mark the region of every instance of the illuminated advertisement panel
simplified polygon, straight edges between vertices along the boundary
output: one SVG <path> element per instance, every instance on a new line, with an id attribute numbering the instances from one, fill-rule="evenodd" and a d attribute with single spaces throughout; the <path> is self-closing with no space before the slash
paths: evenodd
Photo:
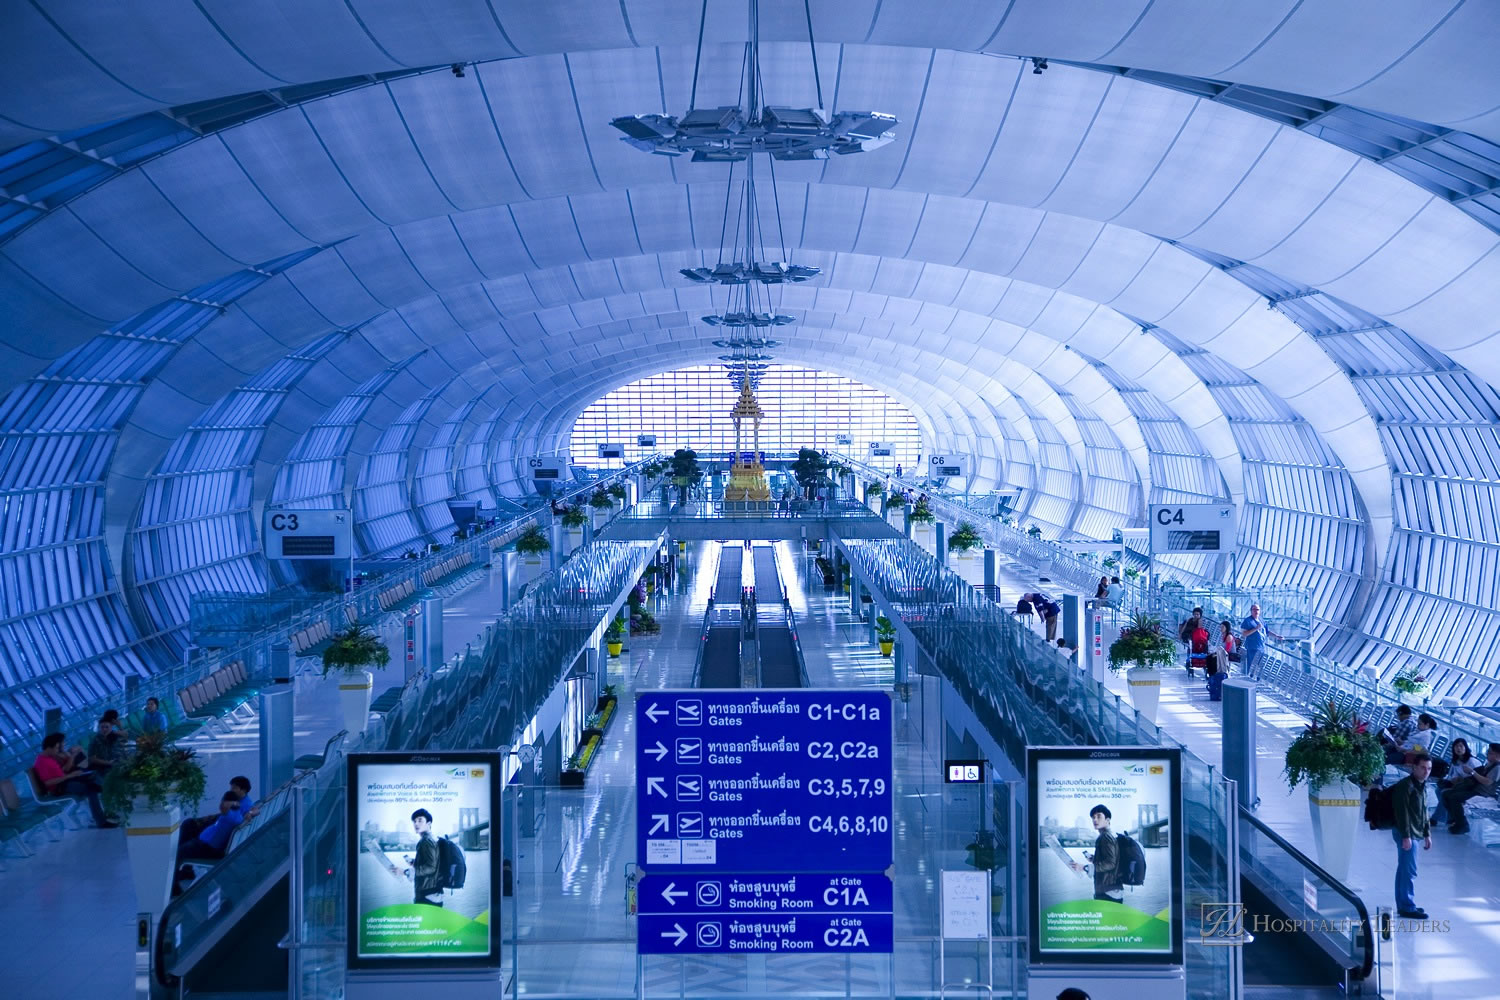
<path id="1" fill-rule="evenodd" d="M 1153 747 L 1029 747 L 1027 753 L 1030 888 L 1029 899 L 1031 961 L 1035 964 L 1182 964 L 1184 913 L 1180 751 Z"/>
<path id="2" fill-rule="evenodd" d="M 492 751 L 351 754 L 348 759 L 348 965 L 354 969 L 495 967 L 499 965 L 499 863 L 491 851 L 499 849 L 500 755 Z"/>

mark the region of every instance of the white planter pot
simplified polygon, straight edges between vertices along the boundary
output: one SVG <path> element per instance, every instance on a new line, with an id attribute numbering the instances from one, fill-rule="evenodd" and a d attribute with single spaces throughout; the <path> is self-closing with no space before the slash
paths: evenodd
<path id="1" fill-rule="evenodd" d="M 363 733 L 368 724 L 373 687 L 373 676 L 368 670 L 355 673 L 341 673 L 336 676 L 345 729 L 351 736 Z"/>
<path id="2" fill-rule="evenodd" d="M 563 537 L 564 555 L 570 553 L 576 549 L 582 544 L 583 538 L 583 527 L 577 528 L 565 528 L 563 532 Z"/>
<path id="3" fill-rule="evenodd" d="M 521 566 L 521 581 L 528 584 L 536 579 L 545 572 L 542 554 L 528 554 L 523 556 Z"/>
<path id="4" fill-rule="evenodd" d="M 139 911 L 161 914 L 169 902 L 176 862 L 181 812 L 175 805 L 163 810 L 152 809 L 142 799 L 136 799 L 125 831 L 127 850 Z"/>
<path id="5" fill-rule="evenodd" d="M 1155 668 L 1131 669 L 1126 673 L 1131 701 L 1139 713 L 1149 722 L 1156 723 L 1157 719 L 1161 688 L 1160 671 Z"/>
<path id="6" fill-rule="evenodd" d="M 1355 836 L 1361 817 L 1362 791 L 1358 785 L 1342 780 L 1309 790 L 1309 804 L 1315 843 L 1319 864 L 1335 878 L 1341 881 L 1347 880 Z"/>
<path id="7" fill-rule="evenodd" d="M 936 543 L 936 534 L 935 525 L 931 523 L 922 523 L 914 522 L 912 526 L 912 540 L 927 551 L 934 551 Z"/>

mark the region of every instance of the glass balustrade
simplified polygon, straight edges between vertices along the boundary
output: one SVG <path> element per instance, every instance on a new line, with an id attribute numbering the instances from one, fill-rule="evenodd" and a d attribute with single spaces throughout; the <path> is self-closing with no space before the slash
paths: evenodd
<path id="1" fill-rule="evenodd" d="M 846 540 L 842 543 L 859 577 L 883 597 L 911 631 L 919 648 L 917 655 L 950 682 L 1017 768 L 1023 766 L 1026 745 L 1155 745 L 1180 747 L 1183 751 L 1185 822 L 1188 830 L 1187 891 L 1189 992 L 1192 997 L 1226 997 L 1237 957 L 1232 949 L 1203 941 L 1214 937 L 1214 908 L 1238 900 L 1239 865 L 1253 863 L 1265 886 L 1291 898 L 1302 892 L 1304 879 L 1328 889 L 1320 910 L 1331 916 L 1352 917 L 1359 910 L 1301 856 L 1266 834 L 1242 839 L 1238 807 L 1231 787 L 1215 769 L 1156 726 L 1145 721 L 1131 707 L 978 592 L 908 539 Z M 1354 967 L 1363 964 L 1370 947 L 1357 930 L 1336 946 Z M 1360 926 L 1358 921 L 1345 920 L 1340 926 Z"/>

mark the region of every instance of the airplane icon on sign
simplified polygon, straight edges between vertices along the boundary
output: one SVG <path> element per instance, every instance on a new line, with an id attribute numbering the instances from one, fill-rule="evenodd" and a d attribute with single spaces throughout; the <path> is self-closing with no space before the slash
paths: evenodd
<path id="1" fill-rule="evenodd" d="M 676 724 L 680 726 L 702 725 L 702 704 L 700 700 L 690 700 L 678 701 L 675 706 L 676 712 Z"/>

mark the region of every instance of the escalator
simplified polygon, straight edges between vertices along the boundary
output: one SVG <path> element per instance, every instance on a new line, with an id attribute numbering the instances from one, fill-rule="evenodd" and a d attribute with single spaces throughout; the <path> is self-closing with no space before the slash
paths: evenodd
<path id="1" fill-rule="evenodd" d="M 739 688 L 741 684 L 741 617 L 743 549 L 738 543 L 722 545 L 716 586 L 705 618 L 703 638 L 694 686 L 701 688 Z"/>
<path id="2" fill-rule="evenodd" d="M 757 614 L 760 687 L 769 688 L 794 688 L 803 686 L 803 665 L 792 616 L 782 588 L 773 545 L 760 545 L 753 549 Z"/>

